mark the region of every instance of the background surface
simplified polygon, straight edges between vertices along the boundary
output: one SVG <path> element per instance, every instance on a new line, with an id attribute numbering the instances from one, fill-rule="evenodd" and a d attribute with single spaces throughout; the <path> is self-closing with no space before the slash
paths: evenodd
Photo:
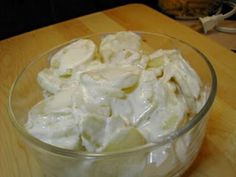
<path id="1" fill-rule="evenodd" d="M 45 26 L 67 20 L 68 19 L 74 18 L 94 12 L 100 11 L 114 7 L 120 6 L 125 4 L 134 3 L 141 3 L 149 6 L 156 10 L 161 11 L 157 4 L 162 0 L 0 0 L 0 40 L 6 38 L 29 31 Z M 177 4 L 186 3 L 184 2 L 191 1 L 201 3 L 209 0 L 164 0 L 167 4 L 170 2 L 174 2 Z M 179 6 L 175 6 L 180 10 L 184 10 L 184 7 Z M 223 10 L 226 11 L 230 8 L 224 6 Z M 232 1 L 236 2 L 236 0 L 227 0 Z M 232 18 L 235 19 L 236 15 Z"/>
<path id="2" fill-rule="evenodd" d="M 38 28 L 63 21 L 69 19 L 77 17 L 94 12 L 126 4 L 131 3 L 142 3 L 157 9 L 157 0 L 0 0 L 0 40 L 6 38 L 25 32 Z"/>

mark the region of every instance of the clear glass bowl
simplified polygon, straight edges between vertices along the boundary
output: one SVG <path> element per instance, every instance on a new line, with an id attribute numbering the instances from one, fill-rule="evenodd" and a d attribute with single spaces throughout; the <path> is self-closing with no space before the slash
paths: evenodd
<path id="1" fill-rule="evenodd" d="M 172 37 L 161 34 L 142 32 L 137 32 L 142 38 L 142 47 L 144 51 L 152 52 L 158 49 L 179 49 L 190 64 L 199 75 L 204 85 L 209 88 L 209 92 L 207 100 L 205 104 L 198 114 L 185 125 L 177 130 L 159 138 L 157 142 L 134 148 L 120 152 L 98 153 L 91 153 L 81 152 L 59 148 L 43 142 L 30 135 L 25 129 L 24 125 L 27 120 L 28 112 L 33 105 L 43 98 L 42 90 L 36 80 L 38 72 L 44 68 L 49 66 L 49 60 L 52 55 L 61 48 L 76 40 L 70 41 L 47 52 L 33 60 L 20 74 L 12 86 L 9 98 L 9 112 L 11 120 L 17 130 L 22 136 L 28 146 L 35 156 L 39 163 L 45 176 L 48 177 L 135 177 L 150 177 L 173 176 L 180 176 L 191 164 L 197 155 L 202 143 L 205 132 L 207 121 L 207 114 L 211 107 L 215 97 L 217 84 L 216 75 L 212 66 L 205 55 L 191 45 Z M 101 40 L 107 33 L 101 33 L 83 37 L 90 39 L 99 44 Z"/>

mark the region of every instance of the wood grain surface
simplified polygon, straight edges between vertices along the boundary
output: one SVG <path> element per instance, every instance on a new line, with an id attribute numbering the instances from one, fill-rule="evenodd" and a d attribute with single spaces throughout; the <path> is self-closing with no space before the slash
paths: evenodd
<path id="1" fill-rule="evenodd" d="M 220 32 L 214 29 L 212 30 L 210 30 L 207 34 L 203 34 L 206 36 L 217 42 L 227 48 L 232 50 L 236 50 L 236 34 L 234 33 L 226 33 Z M 203 29 L 201 24 L 199 20 L 178 20 L 178 22 L 182 23 L 196 31 L 203 33 Z M 234 20 L 225 20 L 218 25 L 222 27 L 236 28 L 236 21 Z"/>
<path id="2" fill-rule="evenodd" d="M 132 4 L 105 11 L 92 14 L 29 32 L 15 37 L 0 41 L 0 138 L 0 177 L 40 177 L 41 175 L 37 164 L 24 145 L 14 129 L 9 119 L 7 108 L 9 89 L 12 83 L 23 68 L 34 57 L 61 43 L 69 40 L 73 38 L 98 32 L 116 31 L 125 30 L 133 30 L 164 33 L 178 38 L 190 43 L 208 56 L 216 71 L 218 79 L 218 92 L 211 112 L 206 136 L 199 155 L 195 162 L 185 175 L 185 177 L 236 177 L 236 54 L 208 38 L 173 20 L 165 16 L 150 8 L 140 4 Z"/>

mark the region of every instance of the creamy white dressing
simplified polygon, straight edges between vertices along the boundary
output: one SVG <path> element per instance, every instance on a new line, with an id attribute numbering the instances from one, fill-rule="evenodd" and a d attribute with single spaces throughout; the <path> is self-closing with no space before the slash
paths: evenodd
<path id="1" fill-rule="evenodd" d="M 34 106 L 29 112 L 28 121 L 25 126 L 28 132 L 37 138 L 47 143 L 63 148 L 80 150 L 92 152 L 101 152 L 112 146 L 115 137 L 122 142 L 128 141 L 123 137 L 124 132 L 131 131 L 128 136 L 139 138 L 130 144 L 154 142 L 161 136 L 167 134 L 181 126 L 200 110 L 206 99 L 206 92 L 197 74 L 184 59 L 179 50 L 168 50 L 158 49 L 154 52 L 148 55 L 143 53 L 141 49 L 141 37 L 131 32 L 118 32 L 118 33 L 106 36 L 102 41 L 99 47 L 99 53 L 102 58 L 102 62 L 96 58 L 96 46 L 94 42 L 88 39 L 84 40 L 81 39 L 59 50 L 51 59 L 50 67 L 41 71 L 38 75 L 38 81 L 43 90 L 51 94 Z M 160 166 L 167 163 L 168 159 L 173 158 L 168 154 L 170 147 L 163 147 L 162 150 L 158 150 L 148 156 L 152 161 L 156 161 L 156 165 Z M 181 154 L 180 150 L 183 145 L 179 142 L 177 154 Z M 186 138 L 184 143 L 189 144 L 190 138 Z M 130 129 L 132 127 L 137 130 Z"/>

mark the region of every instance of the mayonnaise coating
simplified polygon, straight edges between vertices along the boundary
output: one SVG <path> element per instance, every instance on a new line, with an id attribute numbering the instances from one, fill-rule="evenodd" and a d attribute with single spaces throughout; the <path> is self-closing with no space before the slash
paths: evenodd
<path id="1" fill-rule="evenodd" d="M 197 74 L 186 61 L 179 50 L 175 49 L 169 50 L 158 49 L 154 52 L 149 54 L 143 52 L 141 48 L 141 40 L 140 36 L 132 32 L 120 32 L 108 35 L 103 38 L 99 46 L 89 39 L 81 39 L 72 43 L 61 49 L 50 58 L 50 67 L 42 70 L 38 75 L 38 83 L 49 95 L 42 100 L 29 111 L 28 120 L 25 126 L 28 132 L 37 138 L 45 142 L 62 148 L 93 152 L 99 152 L 121 150 L 157 141 L 159 137 L 176 130 L 189 120 L 199 111 L 205 102 L 206 92 L 200 79 Z M 166 155 L 161 158 L 164 163 L 169 157 Z M 151 158 L 156 158 L 157 154 L 154 153 Z M 121 142 L 115 145 L 121 148 L 113 146 L 118 141 Z"/>

